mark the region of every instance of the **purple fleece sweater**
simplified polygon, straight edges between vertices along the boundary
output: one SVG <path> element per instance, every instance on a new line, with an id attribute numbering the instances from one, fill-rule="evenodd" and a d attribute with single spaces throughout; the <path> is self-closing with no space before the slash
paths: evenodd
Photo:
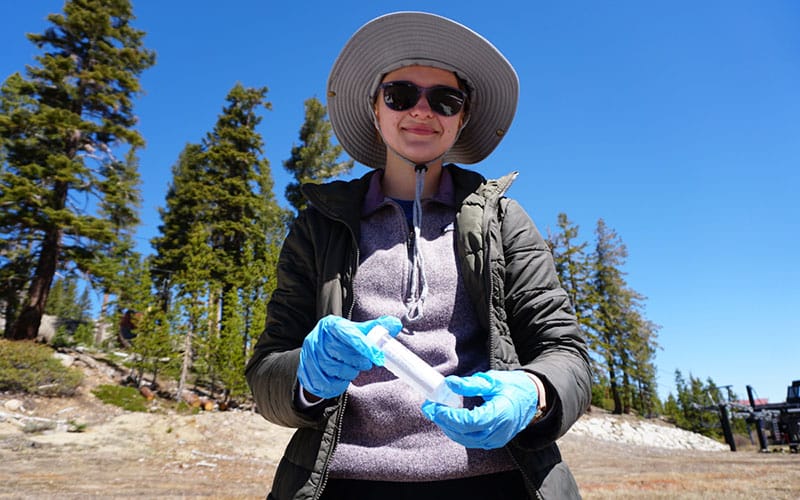
<path id="1" fill-rule="evenodd" d="M 509 453 L 502 449 L 490 450 L 467 449 L 451 440 L 421 414 L 420 408 L 423 398 L 385 369 L 376 367 L 359 375 L 349 387 L 341 435 L 329 469 L 331 477 L 393 481 L 428 481 L 467 477 L 514 469 Z M 488 369 L 486 333 L 479 329 L 473 308 L 462 282 L 456 256 L 453 229 L 455 214 L 450 176 L 445 168 L 435 199 L 424 200 L 420 248 L 423 255 L 429 290 L 422 319 L 406 324 L 397 339 L 444 375 L 466 375 Z M 404 318 L 410 264 L 408 248 L 410 231 L 401 207 L 381 193 L 379 172 L 374 177 L 362 211 L 360 251 L 360 265 L 354 281 L 355 305 L 351 319 L 361 321 L 388 314 Z"/>

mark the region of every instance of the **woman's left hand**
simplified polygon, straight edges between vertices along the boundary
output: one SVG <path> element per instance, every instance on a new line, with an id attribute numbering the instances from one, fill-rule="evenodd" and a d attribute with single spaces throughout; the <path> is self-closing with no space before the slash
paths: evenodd
<path id="1" fill-rule="evenodd" d="M 422 411 L 432 422 L 438 425 L 449 438 L 468 448 L 496 449 L 504 446 L 515 436 L 529 425 L 537 412 L 538 404 L 538 393 L 536 385 L 525 371 L 500 371 L 492 370 L 467 377 L 448 376 L 445 380 L 449 387 L 456 393 L 466 397 L 481 396 L 485 400 L 484 404 L 471 409 L 451 407 L 430 401 L 423 402 Z"/>

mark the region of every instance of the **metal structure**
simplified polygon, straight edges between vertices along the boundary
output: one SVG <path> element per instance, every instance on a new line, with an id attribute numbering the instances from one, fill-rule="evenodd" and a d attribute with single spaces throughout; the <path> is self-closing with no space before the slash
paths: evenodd
<path id="1" fill-rule="evenodd" d="M 756 404 L 751 386 L 747 386 L 748 397 L 751 409 L 749 415 L 745 417 L 746 421 L 755 425 L 761 452 L 768 452 L 768 445 L 788 445 L 791 452 L 797 453 L 800 446 L 800 380 L 795 380 L 787 389 L 787 395 L 785 403 L 776 403 Z"/>
<path id="2" fill-rule="evenodd" d="M 730 446 L 731 451 L 737 451 L 731 423 L 733 418 L 741 418 L 746 422 L 750 433 L 751 426 L 755 428 L 761 452 L 769 452 L 769 446 L 788 446 L 791 453 L 797 453 L 800 446 L 800 380 L 795 380 L 787 389 L 786 401 L 782 403 L 757 403 L 752 386 L 747 385 L 748 404 L 730 401 L 708 406 L 695 405 L 696 408 L 717 413 L 726 443 Z M 749 437 L 753 443 L 752 432 Z"/>

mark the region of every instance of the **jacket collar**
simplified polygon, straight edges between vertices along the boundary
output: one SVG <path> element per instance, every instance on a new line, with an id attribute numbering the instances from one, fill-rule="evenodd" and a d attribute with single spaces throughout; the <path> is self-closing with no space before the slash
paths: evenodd
<path id="1" fill-rule="evenodd" d="M 371 206 L 373 210 L 384 198 L 380 185 L 380 181 L 383 171 L 375 168 L 359 178 L 347 181 L 339 180 L 323 184 L 304 184 L 301 189 L 313 207 L 331 218 L 346 223 L 358 236 L 361 212 Z M 451 206 L 460 207 L 466 197 L 480 191 L 481 195 L 491 198 L 503 195 L 517 173 L 510 174 L 497 181 L 487 181 L 480 173 L 461 168 L 454 164 L 447 164 L 443 170 L 442 179 L 435 199 Z"/>

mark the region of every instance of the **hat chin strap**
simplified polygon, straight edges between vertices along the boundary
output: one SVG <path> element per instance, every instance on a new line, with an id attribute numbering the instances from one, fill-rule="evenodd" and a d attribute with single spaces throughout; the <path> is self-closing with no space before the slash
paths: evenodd
<path id="1" fill-rule="evenodd" d="M 404 318 L 408 322 L 422 319 L 424 314 L 424 303 L 427 297 L 428 289 L 427 281 L 424 269 L 424 263 L 422 254 L 419 249 L 419 242 L 421 237 L 422 215 L 421 201 L 424 185 L 425 175 L 428 170 L 428 165 L 443 158 L 453 145 L 440 155 L 425 162 L 414 162 L 390 146 L 384 137 L 378 121 L 377 114 L 373 113 L 374 124 L 384 144 L 390 151 L 413 167 L 415 171 L 415 196 L 413 206 L 412 216 L 414 239 L 412 243 L 411 272 L 409 278 L 408 294 L 405 299 L 406 311 Z M 460 134 L 466 124 L 467 119 L 460 127 L 453 144 L 457 141 Z"/>
<path id="2" fill-rule="evenodd" d="M 412 321 L 422 319 L 423 315 L 424 303 L 427 297 L 428 287 L 425 273 L 423 256 L 419 249 L 419 244 L 421 236 L 422 216 L 421 200 L 424 184 L 425 175 L 428 169 L 427 164 L 418 164 L 414 166 L 416 179 L 415 192 L 412 215 L 414 237 L 412 254 L 411 271 L 409 279 L 409 292 L 405 300 L 406 304 L 405 320 Z"/>

